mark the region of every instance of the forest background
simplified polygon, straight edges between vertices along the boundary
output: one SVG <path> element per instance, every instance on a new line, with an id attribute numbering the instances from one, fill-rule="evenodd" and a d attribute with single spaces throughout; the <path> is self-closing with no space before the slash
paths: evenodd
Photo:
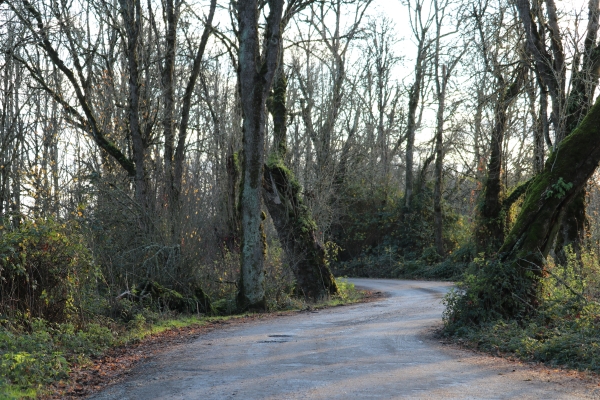
<path id="1" fill-rule="evenodd" d="M 478 347 L 597 371 L 598 365 L 600 200 L 595 169 L 600 159 L 600 105 L 594 105 L 600 64 L 598 0 L 586 4 L 533 0 L 418 0 L 386 4 L 370 0 L 216 1 L 9 1 L 0 1 L 0 106 L 0 321 L 1 387 L 19 396 L 63 377 L 71 362 L 102 353 L 123 327 L 138 328 L 175 313 L 225 315 L 253 309 L 281 310 L 343 294 L 333 275 L 458 280 L 457 289 L 446 298 L 445 333 L 467 338 Z"/>

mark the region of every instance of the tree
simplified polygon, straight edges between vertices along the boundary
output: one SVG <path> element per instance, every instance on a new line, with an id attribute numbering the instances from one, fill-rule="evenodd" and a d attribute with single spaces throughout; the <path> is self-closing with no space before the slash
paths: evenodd
<path id="1" fill-rule="evenodd" d="M 432 42 L 428 35 L 428 32 L 433 22 L 433 16 L 423 20 L 423 1 L 417 1 L 414 8 L 414 16 L 409 12 L 411 24 L 411 28 L 414 36 L 417 41 L 417 54 L 415 62 L 415 76 L 414 81 L 409 90 L 409 98 L 407 118 L 406 137 L 406 153 L 405 192 L 405 206 L 409 211 L 411 207 L 411 200 L 414 188 L 414 152 L 415 134 L 419 124 L 417 118 L 417 112 L 421 99 L 421 95 L 424 84 L 425 75 L 428 59 L 428 53 Z M 412 3 L 408 2 L 409 11 Z"/>
<path id="2" fill-rule="evenodd" d="M 165 184 L 167 204 L 170 211 L 169 217 L 175 225 L 177 219 L 181 217 L 179 210 L 181 205 L 180 198 L 185 158 L 186 141 L 193 93 L 199 76 L 202 71 L 201 65 L 208 40 L 212 30 L 212 24 L 216 7 L 216 0 L 211 0 L 205 26 L 194 56 L 191 68 L 187 76 L 187 81 L 181 104 L 181 114 L 180 121 L 176 121 L 176 111 L 175 88 L 176 71 L 175 67 L 178 42 L 177 32 L 182 3 L 180 0 L 167 0 L 164 4 L 164 13 L 166 29 L 163 46 L 157 46 L 158 60 L 165 60 L 160 66 L 163 106 L 162 122 L 164 135 L 164 170 L 166 180 Z M 161 37 L 153 14 L 150 9 L 152 27 L 157 38 Z M 175 233 L 175 226 L 171 226 L 174 241 L 178 241 L 180 234 Z M 178 138 L 174 132 L 179 125 Z"/>
<path id="3" fill-rule="evenodd" d="M 263 267 L 265 247 L 263 224 L 265 216 L 261 209 L 261 195 L 264 166 L 264 151 L 266 118 L 266 103 L 279 59 L 280 43 L 282 39 L 281 24 L 284 0 L 271 0 L 267 2 L 269 8 L 263 40 L 261 41 L 259 33 L 259 4 L 257 0 L 240 0 L 237 4 L 237 16 L 239 27 L 238 76 L 240 88 L 240 100 L 243 118 L 243 141 L 242 186 L 240 196 L 242 238 L 241 243 L 241 271 L 238 301 L 239 308 L 264 308 L 265 303 Z"/>
<path id="4" fill-rule="evenodd" d="M 293 173 L 286 165 L 287 141 L 287 80 L 283 63 L 283 42 L 279 54 L 279 63 L 275 73 L 273 89 L 267 103 L 269 111 L 273 119 L 273 147 L 268 160 L 264 167 L 263 196 L 268 210 L 273 220 L 280 241 L 286 253 L 288 261 L 294 274 L 298 292 L 308 299 L 318 300 L 328 295 L 337 293 L 337 285 L 329 268 L 325 250 L 316 235 L 317 227 L 308 208 L 304 203 L 300 193 L 301 187 L 297 182 Z M 292 16 L 300 10 L 307 6 L 309 2 L 292 2 L 288 4 L 281 23 L 282 31 Z"/>
<path id="5" fill-rule="evenodd" d="M 401 60 L 394 52 L 394 45 L 396 41 L 391 20 L 383 16 L 379 21 L 370 21 L 365 30 L 365 35 L 363 71 L 356 85 L 362 90 L 362 94 L 358 95 L 360 108 L 356 114 L 364 120 L 366 145 L 370 154 L 368 167 L 373 177 L 372 186 L 379 186 L 385 194 L 392 186 L 391 182 L 395 177 L 392 171 L 394 159 L 397 155 L 407 135 L 402 135 L 404 119 L 403 111 L 400 105 L 402 95 L 399 82 L 394 80 L 395 68 Z M 343 159 L 344 155 L 339 158 Z"/>
<path id="6" fill-rule="evenodd" d="M 492 272 L 498 270 L 493 267 L 508 268 L 502 276 L 507 276 L 507 281 L 498 278 L 495 282 L 488 282 L 493 291 L 497 291 L 501 301 L 496 304 L 486 304 L 496 313 L 507 318 L 521 317 L 536 311 L 540 296 L 539 285 L 545 269 L 545 260 L 552 248 L 558 232 L 560 219 L 569 209 L 570 204 L 575 200 L 596 169 L 600 161 L 600 100 L 596 102 L 584 119 L 572 133 L 559 143 L 557 150 L 549 157 L 542 172 L 535 177 L 525 197 L 521 211 L 514 225 L 500 250 L 499 263 L 492 263 Z"/>
<path id="7" fill-rule="evenodd" d="M 599 25 L 599 2 L 595 0 L 588 2 L 588 20 L 582 52 L 578 49 L 574 57 L 569 91 L 567 94 L 566 59 L 563 41 L 567 39 L 560 27 L 557 9 L 554 0 L 545 1 L 546 8 L 545 13 L 540 4 L 535 3 L 531 4 L 529 0 L 517 0 L 516 5 L 525 34 L 526 48 L 531 59 L 542 93 L 543 102 L 546 90 L 551 100 L 551 110 L 550 121 L 554 129 L 554 149 L 558 148 L 558 144 L 575 129 L 592 105 L 593 94 L 598 82 L 598 67 L 600 63 L 600 45 L 596 44 Z M 571 209 L 563 214 L 558 222 L 562 226 L 557 244 L 557 254 L 561 255 L 563 247 L 570 243 L 577 244 L 585 229 L 586 224 L 585 205 L 585 189 L 573 203 Z M 543 130 L 544 116 L 545 110 L 542 110 L 541 121 Z M 546 38 L 551 42 L 549 47 Z"/>
<path id="8" fill-rule="evenodd" d="M 435 12 L 434 13 L 436 31 L 435 48 L 433 58 L 433 63 L 435 86 L 435 93 L 438 106 L 436 116 L 436 124 L 434 141 L 435 145 L 434 184 L 433 209 L 434 209 L 434 240 L 437 252 L 441 256 L 445 255 L 443 239 L 442 198 L 443 163 L 444 155 L 443 140 L 446 105 L 446 100 L 448 83 L 452 75 L 453 71 L 466 51 L 466 46 L 462 51 L 457 54 L 452 54 L 445 60 L 442 58 L 441 39 L 448 34 L 442 34 L 442 26 L 449 2 L 434 0 L 433 4 Z"/>
<path id="9" fill-rule="evenodd" d="M 525 82 L 525 69 L 519 59 L 519 54 L 511 59 L 511 55 L 502 53 L 496 44 L 510 41 L 513 33 L 505 30 L 506 11 L 503 6 L 495 13 L 493 24 L 486 24 L 483 19 L 486 13 L 488 2 L 482 2 L 473 6 L 473 17 L 481 51 L 485 73 L 493 76 L 493 124 L 491 128 L 489 159 L 487 169 L 487 176 L 484 183 L 475 236 L 478 252 L 495 251 L 500 247 L 504 239 L 506 219 L 503 213 L 507 205 L 503 203 L 505 189 L 502 179 L 505 133 L 509 120 L 509 108 L 517 98 Z M 519 48 L 518 41 L 514 46 Z"/>

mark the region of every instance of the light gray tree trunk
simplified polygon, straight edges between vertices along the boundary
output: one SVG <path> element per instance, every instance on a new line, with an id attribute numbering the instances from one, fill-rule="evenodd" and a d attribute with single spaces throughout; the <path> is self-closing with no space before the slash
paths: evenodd
<path id="1" fill-rule="evenodd" d="M 268 0 L 269 10 L 265 32 L 264 47 L 261 55 L 261 41 L 259 37 L 259 11 L 258 0 L 239 0 L 237 4 L 237 14 L 239 26 L 239 63 L 238 70 L 240 86 L 240 97 L 243 119 L 243 145 L 242 180 L 240 200 L 242 233 L 241 244 L 241 272 L 237 306 L 242 309 L 265 307 L 264 277 L 263 266 L 266 248 L 263 226 L 265 215 L 261 210 L 261 197 L 264 163 L 265 129 L 267 115 L 266 110 L 266 102 L 277 66 L 281 37 L 281 23 L 284 0 Z"/>

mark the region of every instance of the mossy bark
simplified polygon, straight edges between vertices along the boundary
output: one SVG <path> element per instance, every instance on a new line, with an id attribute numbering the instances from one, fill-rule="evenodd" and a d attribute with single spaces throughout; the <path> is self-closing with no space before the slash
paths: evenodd
<path id="1" fill-rule="evenodd" d="M 560 143 L 557 149 L 546 162 L 543 172 L 536 177 L 530 186 L 519 216 L 500 250 L 500 261 L 511 268 L 515 286 L 520 293 L 519 302 L 507 302 L 507 306 L 500 310 L 502 314 L 508 317 L 515 317 L 534 309 L 538 303 L 539 288 L 539 280 L 544 274 L 545 260 L 554 243 L 562 217 L 596 169 L 600 160 L 600 102 L 597 101 L 580 125 Z M 504 293 L 510 298 L 514 293 Z"/>
<path id="2" fill-rule="evenodd" d="M 585 44 L 585 49 L 581 70 L 576 70 L 573 77 L 572 88 L 566 102 L 566 131 L 571 132 L 575 129 L 591 107 L 593 98 L 593 94 L 596 88 L 598 79 L 597 67 L 594 67 L 600 57 L 600 50 L 594 47 L 598 26 L 598 11 L 589 17 L 595 19 L 595 29 L 588 28 L 588 34 Z M 555 252 L 558 262 L 562 264 L 566 263 L 565 246 L 570 245 L 576 254 L 580 254 L 581 241 L 588 225 L 586 210 L 586 191 L 584 186 L 565 212 L 561 222 L 561 227 L 558 233 L 555 248 Z"/>
<path id="3" fill-rule="evenodd" d="M 296 279 L 297 291 L 306 298 L 314 300 L 320 299 L 328 295 L 337 293 L 338 289 L 334 278 L 327 263 L 325 250 L 322 245 L 318 242 L 316 234 L 316 225 L 311 216 L 310 211 L 300 198 L 300 187 L 291 173 L 279 160 L 268 162 L 265 167 L 263 191 L 267 208 L 272 218 L 280 240 L 286 252 L 287 257 Z"/>
<path id="4" fill-rule="evenodd" d="M 567 261 L 567 256 L 565 252 L 565 247 L 570 246 L 572 251 L 580 257 L 581 251 L 582 241 L 588 226 L 588 222 L 586 210 L 586 193 L 585 186 L 575 197 L 562 216 L 559 230 L 558 230 L 554 248 L 555 260 L 558 264 L 566 265 Z"/>
<path id="5" fill-rule="evenodd" d="M 301 188 L 291 171 L 286 167 L 284 162 L 287 150 L 287 120 L 286 97 L 287 83 L 283 70 L 279 68 L 275 77 L 272 94 L 267 104 L 274 121 L 273 133 L 274 137 L 274 145 L 270 158 L 264 168 L 263 191 L 263 198 L 276 228 L 278 235 L 296 279 L 297 291 L 307 299 L 318 300 L 328 295 L 337 293 L 337 286 L 334 278 L 327 264 L 325 249 L 317 240 L 316 231 L 316 225 L 308 208 L 303 202 L 301 196 Z"/>

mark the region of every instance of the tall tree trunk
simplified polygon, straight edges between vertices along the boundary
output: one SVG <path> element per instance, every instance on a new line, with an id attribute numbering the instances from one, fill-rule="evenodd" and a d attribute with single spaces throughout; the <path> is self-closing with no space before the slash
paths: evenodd
<path id="1" fill-rule="evenodd" d="M 541 89 L 540 94 L 539 112 L 536 108 L 536 90 L 534 84 L 528 84 L 526 87 L 526 91 L 528 95 L 530 104 L 529 111 L 534 124 L 533 128 L 534 134 L 533 168 L 535 174 L 542 172 L 544 166 L 545 152 L 544 140 L 547 135 L 548 126 L 547 123 L 547 100 L 543 101 L 546 96 Z"/>
<path id="2" fill-rule="evenodd" d="M 264 276 L 263 265 L 266 245 L 264 237 L 263 226 L 264 213 L 261 212 L 261 195 L 263 176 L 266 115 L 266 101 L 277 65 L 281 38 L 281 21 L 283 9 L 283 0 L 269 0 L 269 13 L 267 20 L 264 51 L 261 58 L 260 50 L 261 46 L 258 25 L 259 9 L 257 0 L 240 0 L 237 4 L 237 14 L 239 25 L 239 63 L 238 70 L 240 86 L 240 99 L 243 116 L 243 145 L 242 180 L 240 200 L 242 225 L 241 258 L 241 272 L 238 299 L 238 306 L 243 309 L 265 307 Z"/>
<path id="3" fill-rule="evenodd" d="M 165 44 L 164 46 L 165 50 L 162 56 L 164 63 L 161 67 L 161 80 L 163 103 L 163 116 L 162 121 L 164 136 L 164 153 L 163 158 L 164 164 L 166 200 L 166 207 L 169 212 L 168 222 L 170 226 L 170 230 L 171 240 L 177 241 L 175 234 L 175 228 L 177 216 L 177 201 L 175 192 L 174 171 L 173 165 L 174 157 L 175 135 L 175 93 L 174 95 L 175 64 L 177 44 L 177 36 L 176 32 L 179 16 L 179 7 L 174 4 L 174 0 L 165 0 L 164 5 L 164 17 L 166 25 Z"/>
<path id="4" fill-rule="evenodd" d="M 411 200 L 414 188 L 414 149 L 415 135 L 417 126 L 416 117 L 418 107 L 420 100 L 421 90 L 423 77 L 424 61 L 424 49 L 422 49 L 425 37 L 419 43 L 419 53 L 417 57 L 417 63 L 415 69 L 415 81 L 410 89 L 409 96 L 409 103 L 407 121 L 406 146 L 406 150 L 405 192 L 405 206 L 409 211 L 411 207 Z"/>
<path id="5" fill-rule="evenodd" d="M 231 238 L 230 242 L 231 242 L 234 248 L 239 248 L 240 221 L 239 204 L 240 174 L 241 176 L 240 152 L 234 152 L 232 144 L 230 147 L 227 156 L 226 166 L 227 174 L 227 230 L 228 228 L 227 236 Z"/>
<path id="6" fill-rule="evenodd" d="M 151 210 L 149 183 L 147 179 L 145 165 L 147 146 L 146 140 L 144 139 L 140 121 L 140 101 L 141 91 L 138 49 L 138 41 L 142 26 L 142 13 L 140 1 L 131 0 L 120 0 L 122 16 L 126 34 L 126 58 L 129 71 L 128 84 L 128 120 L 131 137 L 133 154 L 133 160 L 135 167 L 134 183 L 135 191 L 135 199 L 141 210 L 140 224 L 143 232 L 148 232 L 151 226 L 150 217 L 152 215 Z"/>
<path id="7" fill-rule="evenodd" d="M 337 286 L 334 278 L 327 264 L 326 254 L 322 245 L 318 242 L 316 232 L 316 225 L 308 208 L 303 202 L 300 193 L 301 189 L 293 174 L 285 165 L 285 158 L 287 151 L 287 120 L 286 97 L 287 82 L 281 64 L 277 72 L 269 105 L 269 110 L 273 118 L 273 132 L 274 138 L 273 149 L 264 170 L 263 193 L 267 208 L 272 218 L 279 237 L 296 280 L 298 292 L 308 299 L 317 300 L 331 294 L 337 293 Z"/>
<path id="8" fill-rule="evenodd" d="M 443 165 L 443 137 L 444 121 L 445 101 L 447 81 L 446 65 L 442 65 L 442 76 L 441 83 L 438 83 L 438 101 L 437 122 L 435 138 L 435 154 L 434 177 L 434 196 L 433 200 L 434 216 L 434 238 L 437 251 L 440 256 L 444 256 L 445 252 L 443 242 L 442 195 Z"/>
<path id="9" fill-rule="evenodd" d="M 594 105 L 578 128 L 561 142 L 547 161 L 543 172 L 535 177 L 529 189 L 518 217 L 514 225 L 500 250 L 500 263 L 491 263 L 488 268 L 492 268 L 490 287 L 499 294 L 500 301 L 488 305 L 503 317 L 514 318 L 533 312 L 539 302 L 539 282 L 544 273 L 545 260 L 552 247 L 560 226 L 561 218 L 581 191 L 588 180 L 592 176 L 600 161 L 600 100 Z M 506 282 L 498 278 L 499 274 L 504 277 L 508 277 Z M 503 268 L 496 274 L 494 268 Z"/>
<path id="10" fill-rule="evenodd" d="M 507 112 L 510 105 L 519 93 L 523 79 L 522 72 L 518 71 L 514 81 L 506 88 L 504 81 L 498 70 L 497 81 L 500 93 L 495 106 L 494 115 L 494 123 L 491 137 L 490 150 L 490 156 L 488 166 L 488 173 L 483 194 L 483 200 L 479 212 L 479 221 L 476 233 L 476 240 L 478 252 L 489 251 L 496 251 L 504 241 L 505 218 L 502 214 L 502 205 L 504 186 L 502 182 L 503 150 L 504 136 L 508 118 Z"/>

